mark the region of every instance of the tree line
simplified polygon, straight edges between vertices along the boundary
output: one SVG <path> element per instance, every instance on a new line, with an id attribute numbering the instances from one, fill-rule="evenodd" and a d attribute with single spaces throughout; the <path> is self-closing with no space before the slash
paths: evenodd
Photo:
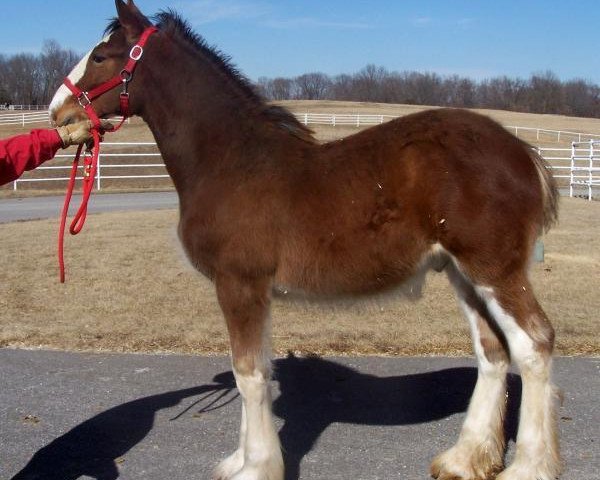
<path id="1" fill-rule="evenodd" d="M 0 54 L 0 104 L 47 105 L 65 77 L 72 69 L 79 59 L 81 55 L 72 50 L 62 48 L 55 40 L 48 40 L 44 42 L 42 50 L 40 54 L 21 53 L 8 56 Z"/>
<path id="2" fill-rule="evenodd" d="M 407 71 L 403 72 L 391 72 L 380 66 L 368 65 L 354 74 L 342 74 L 333 77 L 319 72 L 305 74 L 292 78 L 260 78 L 257 83 L 258 90 L 269 100 L 305 99 L 312 100 L 335 100 L 392 103 L 470 108 L 489 108 L 533 113 L 554 114 L 588 117 L 600 117 L 600 86 L 582 79 L 562 81 L 551 71 L 533 74 L 529 79 L 511 78 L 504 76 L 478 81 L 457 75 L 441 76 L 435 73 Z"/>
<path id="3" fill-rule="evenodd" d="M 408 71 L 401 72 L 389 71 L 382 66 L 368 65 L 356 73 L 331 76 L 318 72 L 308 73 L 295 77 L 259 78 L 255 88 L 268 100 L 306 99 L 311 100 L 335 100 L 445 106 L 467 108 L 489 108 L 533 113 L 556 114 L 600 118 L 600 86 L 582 79 L 562 81 L 551 71 L 533 74 L 528 79 L 514 78 L 503 76 L 477 81 L 457 75 L 442 76 L 435 73 Z M 40 54 L 21 53 L 9 56 L 0 54 L 0 104 L 48 104 L 63 79 L 78 61 L 80 54 L 70 49 L 64 49 L 54 40 L 46 40 Z"/>

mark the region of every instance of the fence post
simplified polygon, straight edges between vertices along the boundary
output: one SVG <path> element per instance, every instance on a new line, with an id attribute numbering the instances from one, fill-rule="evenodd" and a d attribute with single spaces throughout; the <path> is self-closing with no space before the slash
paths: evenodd
<path id="1" fill-rule="evenodd" d="M 25 124 L 25 115 L 23 112 L 22 117 L 22 125 L 24 128 Z"/>
<path id="2" fill-rule="evenodd" d="M 304 116 L 304 123 L 307 127 L 308 123 L 308 113 L 305 113 Z"/>
<path id="3" fill-rule="evenodd" d="M 97 170 L 97 190 L 100 190 L 101 188 L 101 157 L 103 156 L 99 153 L 98 157 Z M 99 146 L 98 148 L 100 149 L 101 147 Z"/>
<path id="4" fill-rule="evenodd" d="M 589 151 L 589 163 L 588 186 L 588 201 L 592 201 L 593 194 L 592 192 L 593 170 L 594 148 L 594 144 L 593 140 L 590 140 Z"/>
<path id="5" fill-rule="evenodd" d="M 13 183 L 13 191 L 16 191 L 17 189 L 17 181 L 16 179 Z"/>
<path id="6" fill-rule="evenodd" d="M 575 162 L 576 146 L 575 148 L 576 143 L 572 141 L 571 150 L 571 159 L 570 180 L 570 184 L 569 195 L 572 199 L 573 195 L 573 190 L 574 172 Z"/>

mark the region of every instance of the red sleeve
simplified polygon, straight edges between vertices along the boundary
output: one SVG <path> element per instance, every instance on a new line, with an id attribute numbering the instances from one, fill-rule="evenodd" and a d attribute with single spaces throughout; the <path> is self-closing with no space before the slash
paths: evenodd
<path id="1" fill-rule="evenodd" d="M 34 169 L 46 161 L 54 157 L 58 149 L 62 146 L 62 142 L 58 133 L 55 129 L 42 129 L 38 130 L 34 130 L 27 134 L 15 136 L 4 140 L 0 140 L 0 185 L 10 182 L 20 177 L 24 171 Z"/>

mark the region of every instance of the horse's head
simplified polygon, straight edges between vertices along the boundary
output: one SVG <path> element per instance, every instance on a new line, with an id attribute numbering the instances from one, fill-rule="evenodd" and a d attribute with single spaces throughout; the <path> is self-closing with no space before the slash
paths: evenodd
<path id="1" fill-rule="evenodd" d="M 131 0 L 126 3 L 122 0 L 116 0 L 117 17 L 107 29 L 107 33 L 103 40 L 84 56 L 67 77 L 71 83 L 84 92 L 88 92 L 119 75 L 129 59 L 132 47 L 140 37 L 142 32 L 152 24 L 138 9 Z M 87 118 L 82 104 L 72 93 L 64 84 L 56 91 L 50 106 L 50 118 L 58 125 L 63 125 Z M 113 115 L 120 114 L 120 104 L 119 99 L 121 88 L 117 87 L 112 89 L 92 100 L 92 106 L 99 117 L 107 117 Z M 136 113 L 135 92 L 137 83 L 133 80 L 128 87 L 132 97 L 131 114 Z"/>

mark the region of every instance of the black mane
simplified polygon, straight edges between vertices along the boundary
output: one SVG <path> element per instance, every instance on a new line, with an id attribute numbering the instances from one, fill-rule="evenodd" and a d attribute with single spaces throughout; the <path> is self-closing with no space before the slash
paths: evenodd
<path id="1" fill-rule="evenodd" d="M 314 142 L 313 132 L 297 120 L 293 114 L 283 107 L 267 105 L 265 100 L 256 90 L 252 82 L 243 74 L 237 68 L 231 61 L 231 57 L 221 51 L 216 47 L 208 44 L 204 38 L 193 30 L 187 21 L 172 9 L 159 11 L 152 19 L 156 26 L 161 30 L 180 37 L 212 62 L 222 72 L 224 76 L 232 80 L 239 88 L 245 98 L 255 104 L 266 117 L 297 137 L 310 142 Z M 121 27 L 118 18 L 113 18 L 106 28 L 104 34 L 106 35 L 114 32 Z"/>
<path id="2" fill-rule="evenodd" d="M 231 78 L 241 89 L 246 97 L 259 102 L 264 102 L 263 98 L 258 94 L 250 80 L 238 70 L 236 66 L 231 62 L 231 57 L 223 53 L 216 47 L 208 44 L 204 38 L 193 30 L 187 21 L 174 11 L 169 9 L 158 13 L 153 19 L 159 29 L 177 34 L 201 53 L 219 68 L 226 76 Z"/>

